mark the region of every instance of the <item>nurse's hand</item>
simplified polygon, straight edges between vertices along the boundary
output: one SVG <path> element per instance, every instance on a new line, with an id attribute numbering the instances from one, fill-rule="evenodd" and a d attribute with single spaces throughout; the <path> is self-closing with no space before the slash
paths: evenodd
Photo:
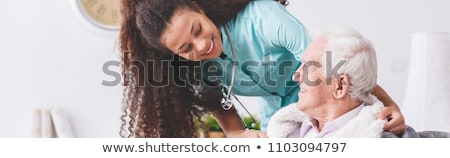
<path id="1" fill-rule="evenodd" d="M 389 121 L 384 125 L 384 130 L 392 132 L 398 135 L 402 134 L 405 131 L 406 127 L 404 117 L 397 106 L 385 106 L 381 111 L 378 116 L 378 119 L 387 120 Z"/>
<path id="2" fill-rule="evenodd" d="M 234 131 L 230 131 L 227 135 L 228 138 L 267 138 L 267 134 L 265 132 L 258 130 L 238 130 Z"/>
<path id="3" fill-rule="evenodd" d="M 385 120 L 389 121 L 384 125 L 384 130 L 394 133 L 398 135 L 402 134 L 406 129 L 406 125 L 405 122 L 404 117 L 400 111 L 399 107 L 379 85 L 377 85 L 374 89 L 372 93 L 373 94 L 384 104 L 384 107 L 377 117 L 377 119 Z"/>

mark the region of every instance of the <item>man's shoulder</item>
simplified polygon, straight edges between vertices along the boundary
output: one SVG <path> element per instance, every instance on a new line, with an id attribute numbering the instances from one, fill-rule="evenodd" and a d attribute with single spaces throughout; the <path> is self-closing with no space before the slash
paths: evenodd
<path id="1" fill-rule="evenodd" d="M 307 114 L 297 109 L 296 103 L 294 103 L 282 108 L 279 110 L 270 118 L 267 129 L 267 134 L 269 137 L 276 138 L 284 138 L 289 136 L 293 131 L 293 130 L 298 129 L 301 125 L 303 120 L 308 117 Z"/>

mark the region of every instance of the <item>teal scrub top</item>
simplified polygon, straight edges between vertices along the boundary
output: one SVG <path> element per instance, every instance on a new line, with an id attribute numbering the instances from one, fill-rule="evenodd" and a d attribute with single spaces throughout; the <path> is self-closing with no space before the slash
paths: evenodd
<path id="1" fill-rule="evenodd" d="M 259 96 L 262 100 L 259 104 L 261 126 L 261 130 L 265 130 L 269 119 L 278 109 L 298 100 L 297 93 L 299 89 L 298 83 L 292 81 L 292 76 L 295 71 L 301 64 L 300 60 L 303 52 L 310 41 L 306 28 L 278 2 L 273 1 L 252 1 L 239 13 L 235 19 L 220 27 L 223 44 L 223 52 L 227 57 L 204 61 L 210 65 L 206 72 L 206 79 L 210 81 L 219 81 L 229 86 L 233 75 L 233 55 L 231 50 L 230 41 L 232 42 L 235 51 L 236 71 L 235 79 L 232 91 L 237 95 L 248 96 Z M 230 35 L 229 37 L 224 27 L 228 28 Z"/>

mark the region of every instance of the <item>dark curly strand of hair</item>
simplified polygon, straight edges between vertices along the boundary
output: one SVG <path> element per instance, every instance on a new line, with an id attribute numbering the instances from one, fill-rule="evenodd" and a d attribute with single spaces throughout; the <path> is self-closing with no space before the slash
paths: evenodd
<path id="1" fill-rule="evenodd" d="M 195 1 L 202 8 L 204 9 L 206 15 L 217 25 L 221 25 L 225 24 L 231 20 L 236 17 L 236 16 L 251 0 L 192 0 Z M 286 0 L 274 0 L 279 2 L 283 5 L 286 6 L 290 3 Z"/>
<path id="2" fill-rule="evenodd" d="M 195 0 L 196 3 L 204 10 L 206 15 L 217 25 L 222 25 L 233 19 L 239 12 L 241 10 L 252 0 Z"/>

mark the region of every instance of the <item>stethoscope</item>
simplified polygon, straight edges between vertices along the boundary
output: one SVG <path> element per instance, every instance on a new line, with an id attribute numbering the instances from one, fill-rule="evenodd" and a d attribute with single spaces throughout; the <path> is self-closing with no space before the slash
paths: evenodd
<path id="1" fill-rule="evenodd" d="M 256 121 L 251 114 L 238 98 L 232 92 L 232 90 L 234 83 L 236 75 L 236 70 L 237 64 L 235 60 L 235 51 L 230 34 L 228 29 L 226 25 L 224 26 L 227 36 L 228 36 L 228 40 L 230 44 L 232 55 L 232 76 L 230 85 L 228 87 L 226 84 L 222 83 L 220 84 L 222 88 L 221 90 L 222 92 L 223 97 L 221 101 L 222 108 L 225 110 L 230 110 L 234 105 L 234 100 L 236 100 L 246 112 L 252 120 L 251 127 L 256 127 Z M 248 128 L 244 121 L 244 125 L 246 126 L 247 130 Z"/>

